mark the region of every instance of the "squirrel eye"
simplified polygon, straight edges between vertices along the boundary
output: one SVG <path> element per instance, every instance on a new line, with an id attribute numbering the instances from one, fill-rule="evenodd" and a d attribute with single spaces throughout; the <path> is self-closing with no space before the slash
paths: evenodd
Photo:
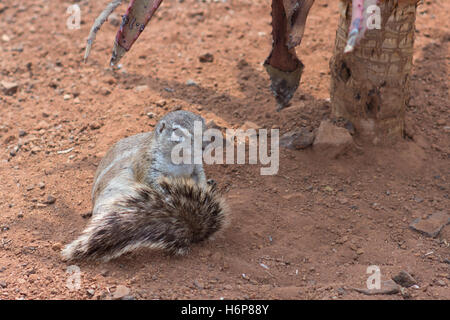
<path id="1" fill-rule="evenodd" d="M 175 142 L 183 142 L 185 138 L 182 136 L 178 135 L 175 131 L 175 129 L 172 133 L 171 138 L 170 136 L 170 141 Z"/>
<path id="2" fill-rule="evenodd" d="M 166 125 L 165 122 L 162 122 L 159 129 L 159 133 L 163 133 L 161 132 L 165 129 Z"/>

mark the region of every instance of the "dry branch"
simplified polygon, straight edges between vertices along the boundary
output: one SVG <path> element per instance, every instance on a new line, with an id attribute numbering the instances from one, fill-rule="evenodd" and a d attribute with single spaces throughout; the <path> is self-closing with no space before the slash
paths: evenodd
<path id="1" fill-rule="evenodd" d="M 97 32 L 98 32 L 103 24 L 108 18 L 111 13 L 122 3 L 122 0 L 112 0 L 96 19 L 90 31 L 87 42 L 87 45 L 84 57 L 84 61 L 86 62 L 91 50 L 91 48 L 95 40 Z"/>

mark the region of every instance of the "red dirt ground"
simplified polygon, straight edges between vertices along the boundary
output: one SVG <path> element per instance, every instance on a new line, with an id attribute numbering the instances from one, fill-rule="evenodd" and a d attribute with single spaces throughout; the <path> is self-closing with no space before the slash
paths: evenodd
<path id="1" fill-rule="evenodd" d="M 19 83 L 19 91 L 11 96 L 0 95 L 0 299 L 108 299 L 118 285 L 126 285 L 135 299 L 252 299 L 267 298 L 304 299 L 403 299 L 400 294 L 369 297 L 349 289 L 366 286 L 368 265 L 379 265 L 384 281 L 402 270 L 410 272 L 418 282 L 419 289 L 407 289 L 410 299 L 450 299 L 450 265 L 444 261 L 450 257 L 450 227 L 446 227 L 436 239 L 427 238 L 407 228 L 412 220 L 449 208 L 449 53 L 450 32 L 448 18 L 450 2 L 446 0 L 426 1 L 418 8 L 415 65 L 412 77 L 412 97 L 406 115 L 415 137 L 390 147 L 363 147 L 336 160 L 329 160 L 312 149 L 297 151 L 281 149 L 279 174 L 275 176 L 259 176 L 259 166 L 225 165 L 207 167 L 207 174 L 228 189 L 227 198 L 233 213 L 231 226 L 215 240 L 194 247 L 188 256 L 179 258 L 147 250 L 127 255 L 108 263 L 81 263 L 81 289 L 69 292 L 66 284 L 69 274 L 59 255 L 61 247 L 77 237 L 88 221 L 81 216 L 91 209 L 90 195 L 93 176 L 100 159 L 113 143 L 126 136 L 151 130 L 158 119 L 171 110 L 179 108 L 194 111 L 225 126 L 238 127 L 248 120 L 266 128 L 281 128 L 281 133 L 300 127 L 317 128 L 321 120 L 330 116 L 329 89 L 329 61 L 332 54 L 338 15 L 338 1 L 317 0 L 311 11 L 305 37 L 298 53 L 306 66 L 301 85 L 289 108 L 277 114 L 268 78 L 261 64 L 271 50 L 270 4 L 268 0 L 186 1 L 165 0 L 155 18 L 123 61 L 122 70 L 112 71 L 107 65 L 117 27 L 108 23 L 100 30 L 88 64 L 81 62 L 86 40 L 92 21 L 108 1 L 77 1 L 82 11 L 81 30 L 69 30 L 66 25 L 68 1 L 27 0 L 18 2 L 9 0 L 0 2 L 0 26 L 4 36 L 0 38 L 0 80 Z M 215 57 L 213 63 L 199 63 L 199 55 L 210 53 Z M 124 3 L 116 10 L 120 15 L 127 9 Z M 53 204 L 45 204 L 50 195 L 57 199 Z M 185 85 L 191 78 L 198 86 Z M 154 112 L 153 120 L 146 115 Z"/>

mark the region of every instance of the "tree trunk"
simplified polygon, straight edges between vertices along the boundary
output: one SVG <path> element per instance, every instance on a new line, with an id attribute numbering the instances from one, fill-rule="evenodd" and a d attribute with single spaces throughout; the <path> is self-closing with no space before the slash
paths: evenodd
<path id="1" fill-rule="evenodd" d="M 340 21 L 336 36 L 334 55 L 330 62 L 331 72 L 331 99 L 333 116 L 349 120 L 355 128 L 357 136 L 366 140 L 370 139 L 374 144 L 387 143 L 403 135 L 405 111 L 410 96 L 409 89 L 409 79 L 412 65 L 416 11 L 418 0 L 381 0 L 378 5 L 381 10 L 381 29 L 375 29 L 367 30 L 364 37 L 351 53 L 344 54 L 351 18 L 352 5 L 351 0 L 340 0 Z"/>

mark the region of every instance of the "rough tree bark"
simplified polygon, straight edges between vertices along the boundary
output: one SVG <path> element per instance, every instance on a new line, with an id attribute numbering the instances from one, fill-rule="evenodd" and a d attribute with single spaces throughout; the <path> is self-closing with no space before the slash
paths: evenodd
<path id="1" fill-rule="evenodd" d="M 340 0 L 340 21 L 336 36 L 334 55 L 330 61 L 331 73 L 331 99 L 333 116 L 345 118 L 351 122 L 360 138 L 371 141 L 375 144 L 386 143 L 401 137 L 403 133 L 406 105 L 410 97 L 409 86 L 409 79 L 412 66 L 415 27 L 416 9 L 419 0 L 381 0 L 378 5 L 381 10 L 381 29 L 367 30 L 364 37 L 351 53 L 344 54 L 351 18 L 352 5 L 351 0 Z"/>

